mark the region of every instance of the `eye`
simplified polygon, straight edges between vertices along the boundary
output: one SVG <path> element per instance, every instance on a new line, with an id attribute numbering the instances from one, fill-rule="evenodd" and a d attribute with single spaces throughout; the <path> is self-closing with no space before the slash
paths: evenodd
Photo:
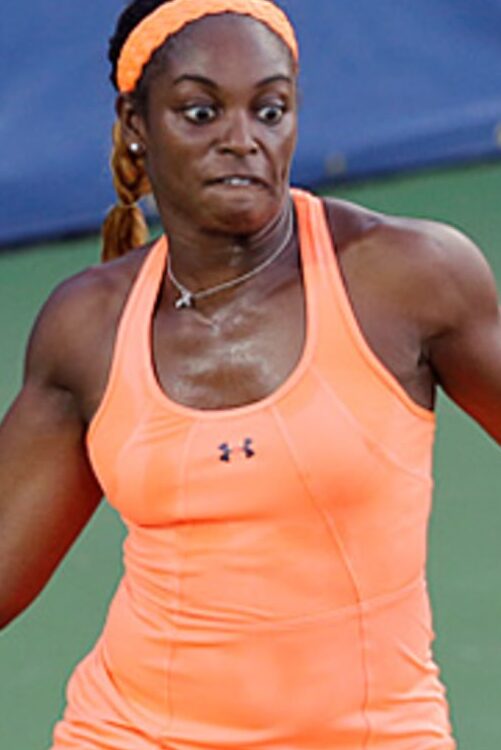
<path id="1" fill-rule="evenodd" d="M 207 124 L 213 121 L 217 115 L 217 111 L 215 105 L 193 105 L 183 109 L 184 116 L 191 122 L 198 125 L 202 125 Z"/>
<path id="2" fill-rule="evenodd" d="M 285 106 L 282 104 L 270 104 L 263 106 L 258 109 L 258 118 L 263 122 L 270 125 L 274 125 L 279 123 L 282 119 L 285 113 Z"/>

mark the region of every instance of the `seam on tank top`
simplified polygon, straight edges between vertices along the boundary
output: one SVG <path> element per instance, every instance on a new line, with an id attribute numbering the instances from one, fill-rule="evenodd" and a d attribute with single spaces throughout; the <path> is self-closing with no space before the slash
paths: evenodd
<path id="1" fill-rule="evenodd" d="M 344 326 L 348 333 L 356 350 L 377 380 L 401 403 L 412 416 L 428 423 L 436 423 L 436 416 L 433 412 L 415 402 L 398 381 L 393 373 L 388 369 L 371 348 L 366 339 L 350 299 L 346 285 L 343 278 L 334 238 L 332 238 L 322 200 L 310 194 L 311 209 L 314 216 L 319 219 L 320 232 L 324 241 L 317 243 L 321 247 L 317 251 L 320 259 L 326 267 L 328 280 L 333 287 L 334 299 Z"/>
<path id="2" fill-rule="evenodd" d="M 369 642 L 364 605 L 361 595 L 361 589 L 354 569 L 346 552 L 334 520 L 329 518 L 323 509 L 319 506 L 297 459 L 294 448 L 290 440 L 281 415 L 276 407 L 271 407 L 270 411 L 287 447 L 298 475 L 314 508 L 321 518 L 334 545 L 340 554 L 352 584 L 357 602 L 358 620 L 361 644 L 361 660 L 363 676 L 363 703 L 361 711 L 366 728 L 366 732 L 360 750 L 368 750 L 370 739 L 372 735 L 372 727 L 369 717 L 368 711 L 370 700 L 371 685 L 369 663 Z"/>
<path id="3" fill-rule="evenodd" d="M 420 574 L 416 579 L 396 590 L 364 599 L 361 604 L 347 605 L 336 609 L 326 610 L 310 615 L 303 615 L 280 618 L 271 618 L 247 624 L 239 623 L 234 632 L 240 633 L 245 632 L 252 633 L 271 632 L 278 630 L 301 628 L 321 623 L 330 622 L 334 623 L 357 614 L 361 605 L 366 613 L 373 614 L 386 606 L 403 600 L 417 591 L 426 592 L 424 577 Z M 214 629 L 219 631 L 223 626 L 226 630 L 231 631 L 231 626 L 225 620 L 222 625 L 218 622 Z"/>
<path id="4" fill-rule="evenodd" d="M 191 426 L 186 436 L 180 461 L 178 506 L 182 514 L 186 507 L 186 478 L 188 462 L 191 446 L 196 433 L 199 429 L 200 423 L 194 422 Z M 173 640 L 170 646 L 166 669 L 166 702 L 168 714 L 165 732 L 166 736 L 172 728 L 174 720 L 172 673 L 175 657 L 175 643 Z M 184 552 L 180 550 L 178 554 L 177 602 L 176 611 L 179 616 L 181 610 L 182 594 L 183 596 L 181 577 L 183 568 L 184 556 Z M 176 616 L 174 612 L 171 620 L 175 631 L 179 627 L 175 624 Z M 167 736 L 162 739 L 164 743 L 168 741 Z"/>
<path id="5" fill-rule="evenodd" d="M 311 366 L 310 371 L 316 378 L 322 388 L 327 391 L 329 396 L 335 401 L 338 408 L 361 436 L 367 446 L 376 456 L 385 460 L 390 463 L 393 467 L 432 487 L 433 481 L 431 474 L 426 471 L 419 471 L 405 465 L 387 448 L 374 439 L 368 430 L 363 427 L 359 421 L 337 395 L 322 373 L 319 371 L 318 367 L 315 363 Z"/>

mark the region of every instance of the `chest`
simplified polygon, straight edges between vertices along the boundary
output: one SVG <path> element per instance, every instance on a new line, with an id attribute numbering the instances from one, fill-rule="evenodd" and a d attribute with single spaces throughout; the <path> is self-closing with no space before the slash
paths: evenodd
<path id="1" fill-rule="evenodd" d="M 150 359 L 159 385 L 172 400 L 189 407 L 212 410 L 232 408 L 260 401 L 276 391 L 294 372 L 303 356 L 309 335 L 309 308 L 314 290 L 306 289 L 297 250 L 296 255 L 288 257 L 255 285 L 223 300 L 209 300 L 204 309 L 176 310 L 172 299 L 164 300 L 162 294 L 151 323 Z M 412 399 L 429 409 L 433 401 L 433 380 L 430 370 L 421 359 L 421 338 L 412 318 L 385 288 L 383 275 L 365 272 L 366 265 L 356 260 L 356 253 L 341 253 L 339 257 L 343 281 L 351 312 L 369 349 Z M 88 376 L 78 387 L 83 412 L 89 421 L 101 403 L 109 375 L 120 316 L 118 311 L 107 324 L 100 327 L 98 344 L 87 361 Z M 337 320 L 326 320 L 327 325 L 337 326 Z"/>
<path id="2" fill-rule="evenodd" d="M 160 306 L 154 319 L 152 330 L 152 361 L 160 386 L 172 400 L 192 408 L 223 409 L 236 407 L 262 400 L 275 391 L 291 376 L 301 361 L 310 331 L 308 309 L 312 301 L 308 299 L 301 270 L 296 263 L 268 278 L 266 285 L 255 288 L 223 305 L 220 313 L 213 310 L 176 310 L 172 304 Z M 433 398 L 430 372 L 421 359 L 419 332 L 409 318 L 383 294 L 377 294 L 348 260 L 342 269 L 345 288 L 351 312 L 369 349 L 410 396 L 425 408 L 431 407 Z"/>
<path id="3" fill-rule="evenodd" d="M 261 400 L 275 391 L 292 373 L 301 359 L 307 335 L 307 317 L 302 277 L 297 263 L 289 263 L 252 288 L 233 295 L 221 305 L 215 300 L 198 308 L 177 310 L 170 304 L 161 304 L 153 321 L 152 356 L 158 382 L 173 401 L 195 408 L 220 409 L 236 407 Z"/>

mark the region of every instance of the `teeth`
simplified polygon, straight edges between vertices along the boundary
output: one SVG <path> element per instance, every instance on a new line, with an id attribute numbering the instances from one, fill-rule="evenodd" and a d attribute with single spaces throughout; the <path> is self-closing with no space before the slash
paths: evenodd
<path id="1" fill-rule="evenodd" d="M 247 178 L 233 177 L 229 178 L 225 178 L 224 183 L 232 186 L 248 186 L 251 184 L 251 180 Z"/>

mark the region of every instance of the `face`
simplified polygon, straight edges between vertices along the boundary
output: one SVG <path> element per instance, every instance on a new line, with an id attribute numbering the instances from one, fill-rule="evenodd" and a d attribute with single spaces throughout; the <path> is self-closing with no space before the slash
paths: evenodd
<path id="1" fill-rule="evenodd" d="M 241 234 L 259 231 L 276 218 L 283 206 L 288 192 L 289 172 L 296 141 L 297 119 L 296 78 L 293 61 L 286 47 L 275 34 L 255 20 L 237 15 L 203 19 L 189 26 L 171 42 L 165 64 L 149 83 L 146 111 L 140 114 L 125 106 L 120 109 L 126 140 L 140 140 L 145 150 L 145 162 L 160 212 L 167 228 L 173 220 L 188 222 L 208 231 Z"/>

